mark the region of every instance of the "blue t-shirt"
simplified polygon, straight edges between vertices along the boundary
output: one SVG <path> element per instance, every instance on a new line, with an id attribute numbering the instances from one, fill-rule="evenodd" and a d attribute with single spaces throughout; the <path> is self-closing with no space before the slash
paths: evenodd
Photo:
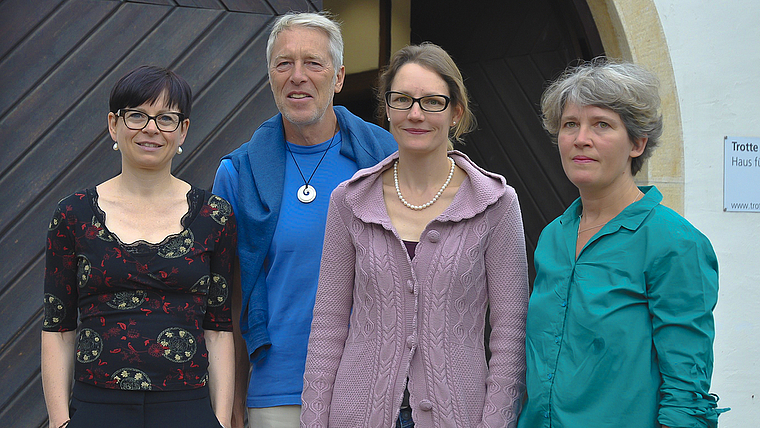
<path id="1" fill-rule="evenodd" d="M 293 156 L 286 152 L 284 191 L 278 220 L 265 265 L 268 300 L 268 317 L 267 328 L 272 344 L 267 356 L 253 365 L 247 400 L 247 407 L 268 407 L 284 405 L 300 405 L 306 354 L 317 284 L 328 205 L 331 192 L 337 185 L 351 177 L 358 169 L 355 162 L 340 154 L 342 137 L 340 131 L 333 139 L 311 147 L 287 143 Z M 317 197 L 309 204 L 298 201 L 297 191 L 313 173 L 309 184 L 316 189 Z M 224 159 L 221 164 L 219 175 L 224 170 L 228 175 L 226 182 L 231 189 L 237 189 L 238 176 L 230 160 Z M 235 211 L 238 203 L 232 192 L 225 192 Z M 324 160 L 319 163 L 324 153 Z"/>

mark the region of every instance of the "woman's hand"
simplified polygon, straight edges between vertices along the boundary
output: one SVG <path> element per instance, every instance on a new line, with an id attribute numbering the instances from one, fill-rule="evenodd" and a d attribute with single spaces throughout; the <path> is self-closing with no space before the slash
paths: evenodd
<path id="1" fill-rule="evenodd" d="M 59 428 L 69 420 L 69 404 L 74 367 L 74 358 L 76 338 L 76 331 L 56 332 L 43 331 L 41 338 L 41 370 L 44 396 L 48 413 L 50 428 Z"/>
<path id="2" fill-rule="evenodd" d="M 232 306 L 233 331 L 235 354 L 235 379 L 233 404 L 232 413 L 232 424 L 230 428 L 245 428 L 245 416 L 247 412 L 246 401 L 247 392 L 249 384 L 250 368 L 250 362 L 246 344 L 240 329 L 240 316 L 242 308 L 242 294 L 239 261 L 237 258 L 233 264 L 232 289 Z"/>
<path id="3" fill-rule="evenodd" d="M 217 418 L 224 427 L 231 427 L 235 372 L 234 359 L 234 344 L 232 332 L 206 330 L 204 334 L 209 355 L 209 383 L 209 391 L 212 407 Z"/>

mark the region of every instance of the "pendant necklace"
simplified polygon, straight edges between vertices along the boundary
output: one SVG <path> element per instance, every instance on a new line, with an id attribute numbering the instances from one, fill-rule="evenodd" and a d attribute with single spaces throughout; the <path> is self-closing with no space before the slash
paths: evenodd
<path id="1" fill-rule="evenodd" d="M 326 156 L 327 152 L 333 147 L 333 141 L 338 132 L 337 122 L 336 125 L 336 131 L 330 140 L 327 148 L 325 149 L 321 158 L 314 169 L 308 180 L 304 176 L 286 140 L 285 144 L 286 148 L 290 154 L 299 173 L 304 181 L 305 184 L 300 187 L 297 192 L 297 197 L 300 202 L 307 204 L 313 201 L 317 197 L 316 189 L 309 184 L 320 165 Z"/>

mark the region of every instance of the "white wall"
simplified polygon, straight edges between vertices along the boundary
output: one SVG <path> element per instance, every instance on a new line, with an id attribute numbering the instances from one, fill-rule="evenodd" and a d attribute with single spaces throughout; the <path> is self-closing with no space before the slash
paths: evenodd
<path id="1" fill-rule="evenodd" d="M 760 137 L 760 3 L 756 0 L 654 0 L 660 16 L 672 59 L 683 124 L 685 175 L 685 217 L 711 239 L 720 263 L 720 290 L 716 316 L 715 361 L 712 390 L 721 397 L 718 407 L 732 407 L 731 411 L 720 416 L 720 426 L 731 428 L 754 428 L 760 426 L 760 306 L 760 213 L 723 212 L 723 136 Z"/>

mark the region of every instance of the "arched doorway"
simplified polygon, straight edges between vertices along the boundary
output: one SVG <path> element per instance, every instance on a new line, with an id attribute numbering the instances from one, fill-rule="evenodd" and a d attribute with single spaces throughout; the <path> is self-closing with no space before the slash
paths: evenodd
<path id="1" fill-rule="evenodd" d="M 485 169 L 502 174 L 517 191 L 522 209 L 530 271 L 533 280 L 533 254 L 541 229 L 564 210 L 578 195 L 577 190 L 565 177 L 554 145 L 541 125 L 539 102 L 546 81 L 553 79 L 569 64 L 580 59 L 590 59 L 603 53 L 602 44 L 586 2 L 569 0 L 538 0 L 530 2 L 487 0 L 465 4 L 452 0 L 412 0 L 411 5 L 411 43 L 430 41 L 440 45 L 452 55 L 462 71 L 473 102 L 479 128 L 466 138 L 466 144 L 456 146 Z"/>

